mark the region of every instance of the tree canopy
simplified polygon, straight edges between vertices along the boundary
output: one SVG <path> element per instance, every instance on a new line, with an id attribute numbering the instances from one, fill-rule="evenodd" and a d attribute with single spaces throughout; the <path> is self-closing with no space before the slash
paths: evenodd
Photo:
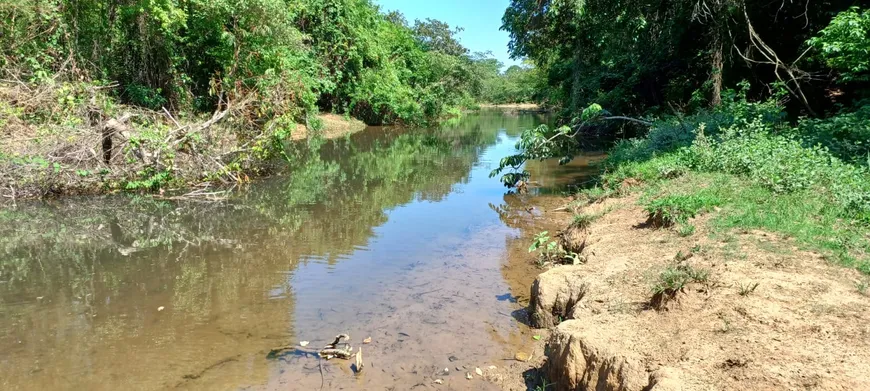
<path id="1" fill-rule="evenodd" d="M 824 98 L 826 87 L 833 81 L 848 79 L 852 75 L 838 68 L 838 60 L 861 57 L 861 49 L 836 40 L 849 36 L 866 40 L 866 30 L 851 29 L 866 19 L 866 12 L 847 11 L 854 2 L 833 0 L 809 3 L 805 1 L 703 0 L 691 1 L 636 0 L 513 0 L 503 16 L 503 28 L 511 35 L 510 50 L 515 58 L 528 58 L 546 73 L 550 92 L 565 107 L 575 112 L 592 103 L 599 103 L 615 112 L 637 114 L 650 111 L 669 112 L 668 105 L 681 107 L 721 104 L 723 91 L 747 79 L 754 87 L 752 93 L 757 97 L 772 96 L 768 85 L 778 84 L 790 93 L 795 112 L 813 115 L 831 108 L 834 103 Z M 836 55 L 824 66 L 808 61 L 807 49 L 813 46 Z M 810 40 L 824 28 L 821 38 L 828 44 Z M 830 66 L 840 73 L 827 75 Z"/>

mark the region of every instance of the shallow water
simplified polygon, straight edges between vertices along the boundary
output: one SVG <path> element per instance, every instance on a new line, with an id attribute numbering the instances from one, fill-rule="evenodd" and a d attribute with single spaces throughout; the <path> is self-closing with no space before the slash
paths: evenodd
<path id="1" fill-rule="evenodd" d="M 489 383 L 465 380 L 465 372 L 501 363 L 531 343 L 529 332 L 517 319 L 531 271 L 524 271 L 505 267 L 523 244 L 518 242 L 536 214 L 528 205 L 529 196 L 510 195 L 497 179 L 488 175 L 501 158 L 511 153 L 520 131 L 548 119 L 532 115 L 511 116 L 485 111 L 439 129 L 408 131 L 376 127 L 324 145 L 316 153 L 299 146 L 293 171 L 257 182 L 221 203 L 173 202 L 126 196 L 108 196 L 25 204 L 0 210 L 0 389 L 9 390 L 84 389 L 90 390 L 225 389 L 319 389 L 371 389 L 431 388 L 433 378 L 442 378 L 451 389 L 488 389 Z M 334 360 L 322 363 L 306 351 L 314 351 L 340 333 L 349 333 L 355 346 L 363 346 L 365 370 L 355 377 L 348 361 Z M 529 165 L 542 187 L 538 193 L 554 193 L 590 171 L 584 159 L 563 168 L 549 162 Z M 271 348 L 311 340 L 310 347 L 266 359 Z M 372 344 L 360 345 L 365 337 L 372 337 Z M 437 374 L 447 366 L 450 375 Z"/>

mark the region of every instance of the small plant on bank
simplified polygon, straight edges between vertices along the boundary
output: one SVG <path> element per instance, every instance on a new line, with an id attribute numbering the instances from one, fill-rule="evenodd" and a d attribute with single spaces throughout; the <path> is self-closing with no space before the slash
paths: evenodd
<path id="1" fill-rule="evenodd" d="M 678 235 L 682 237 L 686 237 L 690 236 L 694 234 L 696 230 L 695 226 L 691 224 L 682 224 L 678 227 L 677 231 Z"/>
<path id="2" fill-rule="evenodd" d="M 703 212 L 707 212 L 722 203 L 719 198 L 708 194 L 693 194 L 691 195 L 671 195 L 648 202 L 645 209 L 649 215 L 649 222 L 658 227 L 668 227 L 677 224 L 687 224 L 688 219 L 692 218 Z"/>
<path id="3" fill-rule="evenodd" d="M 578 200 L 583 201 L 589 204 L 595 203 L 601 201 L 610 197 L 617 193 L 611 189 L 599 186 L 588 188 L 580 191 L 577 196 Z"/>
<path id="4" fill-rule="evenodd" d="M 701 269 L 695 268 L 690 265 L 673 265 L 662 270 L 656 278 L 652 286 L 653 297 L 651 301 L 651 306 L 656 309 L 662 309 L 667 303 L 676 298 L 677 294 L 684 291 L 686 285 L 693 282 L 702 283 L 709 281 L 710 271 L 706 269 Z"/>
<path id="5" fill-rule="evenodd" d="M 550 237 L 548 231 L 543 231 L 535 236 L 535 238 L 529 248 L 529 253 L 535 252 L 539 252 L 537 262 L 540 267 L 544 267 L 551 264 L 579 264 L 585 261 L 583 257 L 577 253 L 565 251 L 557 242 Z"/>
<path id="6" fill-rule="evenodd" d="M 548 380 L 542 378 L 540 384 L 535 387 L 535 391 L 546 391 L 551 388 L 550 387 L 555 385 L 555 383 L 551 383 L 547 381 Z"/>
<path id="7" fill-rule="evenodd" d="M 865 280 L 858 281 L 856 284 L 856 288 L 859 293 L 864 296 L 870 296 L 870 279 L 863 279 Z"/>
<path id="8" fill-rule="evenodd" d="M 754 283 L 750 282 L 750 283 L 743 284 L 745 283 L 739 283 L 738 290 L 739 295 L 744 297 L 749 295 L 755 291 L 759 285 L 758 283 Z"/>
<path id="9" fill-rule="evenodd" d="M 581 213 L 574 216 L 572 224 L 579 228 L 587 228 L 596 220 L 602 216 L 601 214 L 585 214 Z"/>
<path id="10" fill-rule="evenodd" d="M 727 333 L 733 330 L 732 322 L 731 321 L 726 314 L 722 313 L 718 314 L 718 316 L 722 323 L 722 325 L 716 329 L 715 330 L 716 332 L 721 333 Z"/>

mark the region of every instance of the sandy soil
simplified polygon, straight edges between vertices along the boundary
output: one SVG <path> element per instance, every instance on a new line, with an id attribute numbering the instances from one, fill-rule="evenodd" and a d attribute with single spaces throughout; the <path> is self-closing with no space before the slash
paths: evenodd
<path id="1" fill-rule="evenodd" d="M 354 118 L 348 118 L 337 114 L 328 113 L 317 116 L 323 123 L 323 137 L 327 139 L 337 138 L 360 131 L 366 128 L 366 124 Z M 305 125 L 300 124 L 290 137 L 294 140 L 301 140 L 307 138 L 308 134 L 308 130 Z"/>
<path id="2" fill-rule="evenodd" d="M 637 361 L 648 373 L 663 368 L 674 369 L 684 390 L 778 390 L 794 389 L 849 390 L 870 389 L 870 299 L 857 291 L 856 283 L 861 277 L 857 271 L 829 264 L 818 254 L 800 249 L 791 240 L 760 231 L 711 234 L 704 225 L 713 215 L 700 216 L 694 223 L 699 230 L 684 239 L 671 229 L 653 229 L 645 226 L 646 216 L 633 196 L 587 206 L 585 212 L 610 211 L 590 227 L 584 278 L 592 287 L 575 315 L 585 335 L 620 355 Z M 709 281 L 691 284 L 662 310 L 650 309 L 651 286 L 661 270 L 676 263 L 677 253 L 691 256 L 682 263 L 710 271 Z M 535 389 L 523 379 L 537 375 L 537 369 L 545 367 L 546 331 L 535 331 L 544 336 L 530 351 L 535 352 L 529 363 L 514 363 L 489 378 L 505 390 Z M 570 213 L 546 212 L 540 217 L 542 229 L 560 219 L 563 227 L 570 221 Z M 519 297 L 529 290 L 530 278 L 516 279 L 511 285 Z M 523 269 L 519 258 L 505 269 Z M 525 263 L 530 263 L 532 256 L 527 254 Z"/>

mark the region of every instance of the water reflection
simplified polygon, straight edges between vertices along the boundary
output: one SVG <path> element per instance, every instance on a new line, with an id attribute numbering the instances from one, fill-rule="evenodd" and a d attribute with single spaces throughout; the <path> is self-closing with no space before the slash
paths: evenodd
<path id="1" fill-rule="evenodd" d="M 26 204 L 0 211 L 0 385 L 4 389 L 235 389 L 250 386 L 278 387 L 283 381 L 318 385 L 317 367 L 303 357 L 270 363 L 265 357 L 270 347 L 304 339 L 327 338 L 341 331 L 374 335 L 373 354 L 394 372 L 389 376 L 371 375 L 363 384 L 399 384 L 414 377 L 416 371 L 453 355 L 482 360 L 503 354 L 502 342 L 519 337 L 512 320 L 503 316 L 515 304 L 496 298 L 509 289 L 499 274 L 507 238 L 517 236 L 486 205 L 501 204 L 505 189 L 487 175 L 500 158 L 511 151 L 518 132 L 547 118 L 483 113 L 439 129 L 410 131 L 377 127 L 313 150 L 301 145 L 292 155 L 299 161 L 287 174 L 259 182 L 224 203 L 170 202 L 138 197 L 112 196 Z M 419 346 L 411 352 L 402 345 L 412 342 Z M 327 373 L 332 381 L 340 381 L 340 373 Z"/>

